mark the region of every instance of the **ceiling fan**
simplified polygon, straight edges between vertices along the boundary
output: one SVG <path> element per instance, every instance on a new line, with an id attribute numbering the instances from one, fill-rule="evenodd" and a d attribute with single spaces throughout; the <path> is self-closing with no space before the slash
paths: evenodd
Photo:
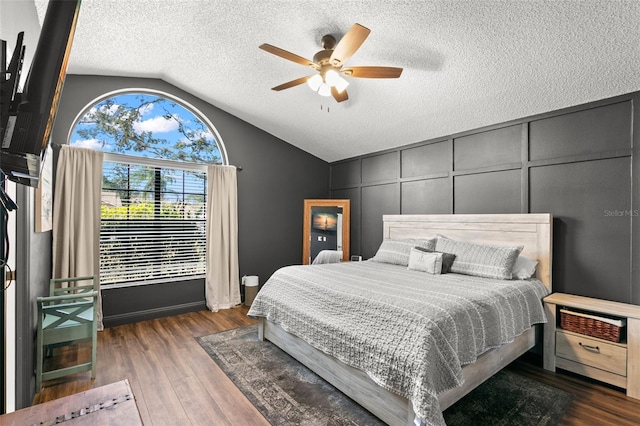
<path id="1" fill-rule="evenodd" d="M 321 41 L 323 49 L 315 54 L 312 61 L 282 49 L 269 44 L 263 44 L 258 47 L 275 55 L 291 61 L 314 69 L 319 73 L 303 77 L 285 83 L 272 88 L 272 90 L 279 91 L 300 85 L 306 82 L 315 91 L 324 96 L 332 96 L 338 103 L 348 99 L 346 88 L 349 84 L 340 74 L 348 77 L 361 78 L 398 78 L 404 69 L 395 67 L 367 66 L 343 67 L 345 62 L 355 53 L 369 35 L 370 30 L 362 25 L 355 23 L 336 45 L 336 39 L 330 35 L 323 36 Z"/>

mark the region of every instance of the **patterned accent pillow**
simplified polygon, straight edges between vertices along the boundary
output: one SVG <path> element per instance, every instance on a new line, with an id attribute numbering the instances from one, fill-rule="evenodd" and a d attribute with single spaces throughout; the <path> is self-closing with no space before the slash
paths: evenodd
<path id="1" fill-rule="evenodd" d="M 376 261 L 374 262 L 386 263 L 404 266 L 408 266 L 410 252 L 413 247 L 420 247 L 424 248 L 435 249 L 435 239 L 426 240 L 412 239 L 398 240 L 384 239 L 374 257 L 369 260 Z"/>
<path id="2" fill-rule="evenodd" d="M 443 267 L 442 262 L 443 258 L 443 254 L 438 252 L 428 252 L 420 250 L 416 248 L 412 248 L 410 252 L 408 267 L 411 270 L 415 270 L 432 274 L 441 274 Z"/>
<path id="3" fill-rule="evenodd" d="M 484 244 L 452 240 L 439 236 L 436 242 L 436 251 L 451 253 L 457 255 L 451 267 L 451 272 L 482 277 L 501 279 L 511 279 L 513 267 L 519 254 L 524 246 L 513 247 L 488 245 Z"/>
<path id="4" fill-rule="evenodd" d="M 422 251 L 434 253 L 442 253 L 442 267 L 441 274 L 449 273 L 452 265 L 455 259 L 456 255 L 451 253 L 446 253 L 438 252 L 434 250 L 426 248 L 419 247 L 415 247 L 415 249 Z"/>

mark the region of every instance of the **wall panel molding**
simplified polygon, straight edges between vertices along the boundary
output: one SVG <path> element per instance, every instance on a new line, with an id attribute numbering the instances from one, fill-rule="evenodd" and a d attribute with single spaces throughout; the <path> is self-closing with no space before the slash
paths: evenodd
<path id="1" fill-rule="evenodd" d="M 640 92 L 627 94 L 480 128 L 341 161 L 331 164 L 331 194 L 349 191 L 356 198 L 361 212 L 351 212 L 360 216 L 361 251 L 365 258 L 373 256 L 381 240 L 381 214 L 396 211 L 402 213 L 526 213 L 541 208 L 554 215 L 557 252 L 553 260 L 559 276 L 554 278 L 554 290 L 571 292 L 629 303 L 640 304 L 640 229 L 640 176 Z M 595 253 L 604 240 L 608 248 L 598 254 L 603 265 L 617 265 L 626 269 L 608 281 L 605 274 L 579 284 L 571 278 L 571 269 L 584 268 L 575 276 L 580 276 L 596 260 Z M 607 210 L 628 213 L 624 221 L 611 222 L 605 215 Z M 360 176 L 359 182 L 346 186 L 343 175 Z M 583 173 L 584 179 L 576 181 L 573 173 Z M 549 171 L 556 179 L 542 179 Z M 615 223 L 610 234 L 601 234 Z M 566 249 L 579 244 L 580 250 Z M 355 169 L 361 163 L 366 171 Z M 352 235 L 352 244 L 359 244 Z"/>

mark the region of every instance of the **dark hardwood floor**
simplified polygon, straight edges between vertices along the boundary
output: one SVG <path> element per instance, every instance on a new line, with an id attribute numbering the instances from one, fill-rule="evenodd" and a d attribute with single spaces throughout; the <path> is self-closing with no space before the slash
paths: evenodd
<path id="1" fill-rule="evenodd" d="M 45 383 L 45 388 L 35 396 L 34 404 L 73 394 L 128 378 L 136 398 L 142 419 L 146 425 L 265 425 L 269 424 L 223 373 L 193 338 L 254 323 L 246 315 L 247 307 L 239 307 L 215 313 L 204 311 L 110 328 L 99 333 L 97 376 L 91 381 L 89 373 L 81 373 Z M 512 371 L 572 393 L 575 397 L 560 425 L 603 425 L 619 426 L 640 424 L 640 401 L 629 398 L 621 391 L 569 373 L 551 373 L 542 369 L 536 357 L 526 356 L 509 366 Z M 63 363 L 78 356 L 87 357 L 89 350 L 84 347 L 79 350 L 59 352 L 51 362 Z"/>

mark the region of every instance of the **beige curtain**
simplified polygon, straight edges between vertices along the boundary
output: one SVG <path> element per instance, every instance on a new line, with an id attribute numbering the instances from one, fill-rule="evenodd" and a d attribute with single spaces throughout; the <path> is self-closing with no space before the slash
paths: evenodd
<path id="1" fill-rule="evenodd" d="M 94 150 L 63 145 L 60 151 L 56 172 L 53 213 L 53 278 L 63 278 L 99 275 L 100 212 L 103 152 Z M 102 304 L 98 303 L 98 328 L 102 330 Z"/>
<path id="2" fill-rule="evenodd" d="M 241 303 L 240 294 L 238 258 L 237 190 L 237 172 L 234 166 L 219 166 L 209 165 L 208 170 L 206 242 L 207 246 L 206 261 L 206 305 L 212 311 L 229 308 Z"/>

